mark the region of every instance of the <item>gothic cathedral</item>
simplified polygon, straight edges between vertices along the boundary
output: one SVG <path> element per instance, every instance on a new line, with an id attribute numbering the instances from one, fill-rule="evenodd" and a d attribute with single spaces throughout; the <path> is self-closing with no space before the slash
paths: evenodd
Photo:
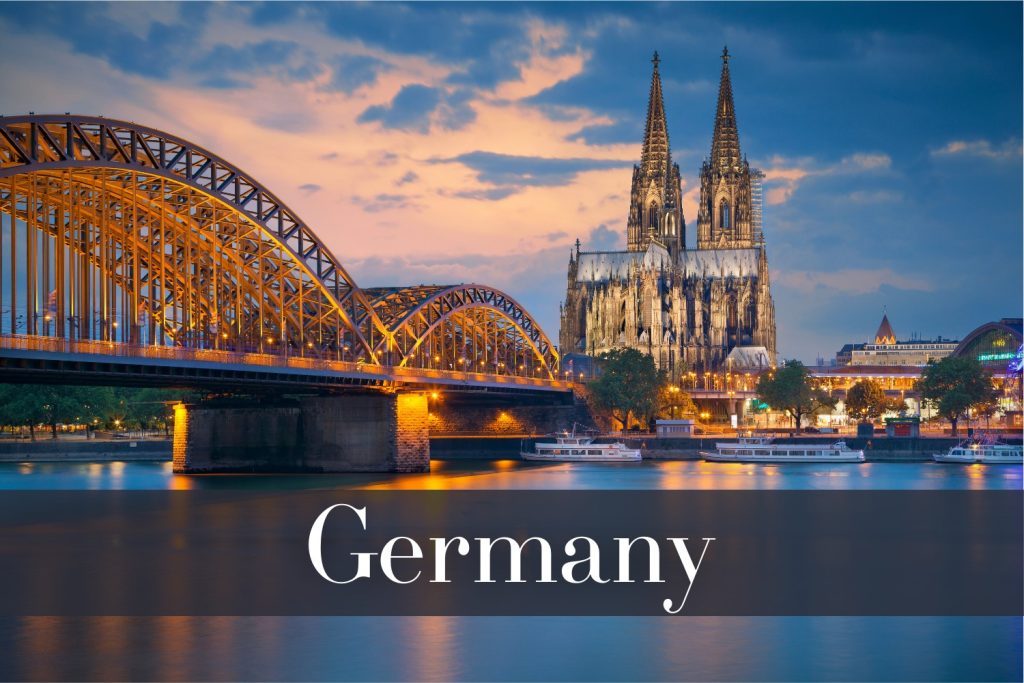
<path id="1" fill-rule="evenodd" d="M 563 358 L 576 354 L 595 356 L 614 348 L 632 347 L 652 355 L 657 365 L 675 379 L 689 371 L 702 372 L 728 367 L 735 370 L 775 364 L 775 325 L 764 239 L 760 223 L 759 171 L 752 171 L 741 153 L 729 69 L 729 54 L 725 49 L 710 157 L 704 160 L 700 174 L 700 193 L 695 248 L 687 248 L 679 166 L 672 161 L 656 52 L 640 164 L 633 168 L 630 206 L 627 221 L 627 251 L 615 252 L 586 252 L 577 247 L 569 262 L 567 295 L 561 311 L 560 348 Z"/>

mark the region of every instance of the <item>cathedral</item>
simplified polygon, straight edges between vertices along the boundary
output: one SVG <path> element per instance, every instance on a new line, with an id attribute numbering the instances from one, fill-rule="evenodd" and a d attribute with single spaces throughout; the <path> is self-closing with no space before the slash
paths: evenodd
<path id="1" fill-rule="evenodd" d="M 702 162 L 695 246 L 687 247 L 679 165 L 672 162 L 659 70 L 659 58 L 655 52 L 644 138 L 639 165 L 633 168 L 630 206 L 626 223 L 627 251 L 597 252 L 581 251 L 579 240 L 569 262 L 567 294 L 561 309 L 560 348 L 563 358 L 582 353 L 592 357 L 615 348 L 635 348 L 651 355 L 673 380 L 688 372 L 751 369 L 775 363 L 775 319 L 763 233 L 761 229 L 760 177 L 741 152 L 726 48 L 724 54 L 710 155 Z"/>

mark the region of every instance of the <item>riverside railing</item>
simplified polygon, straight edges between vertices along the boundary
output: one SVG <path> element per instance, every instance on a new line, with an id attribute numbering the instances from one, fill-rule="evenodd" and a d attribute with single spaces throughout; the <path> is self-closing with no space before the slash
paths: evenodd
<path id="1" fill-rule="evenodd" d="M 136 345 L 119 342 L 92 340 L 76 340 L 41 336 L 0 334 L 0 349 L 74 355 L 89 355 L 111 357 L 265 367 L 279 369 L 297 369 L 336 374 L 357 375 L 361 378 L 392 382 L 428 383 L 432 379 L 450 382 L 454 380 L 464 384 L 506 384 L 511 386 L 534 387 L 569 391 L 573 385 L 568 381 L 516 375 L 378 365 L 368 363 L 262 353 L 148 345 Z"/>

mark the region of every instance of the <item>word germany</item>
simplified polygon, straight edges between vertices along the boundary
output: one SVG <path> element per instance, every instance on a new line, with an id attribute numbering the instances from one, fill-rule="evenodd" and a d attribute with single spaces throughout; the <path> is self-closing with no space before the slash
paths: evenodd
<path id="1" fill-rule="evenodd" d="M 425 545 L 432 550 L 433 562 L 425 561 L 424 545 L 409 536 L 392 537 L 376 552 L 363 551 L 347 553 L 355 558 L 354 566 L 326 568 L 324 558 L 324 527 L 333 510 L 344 508 L 354 514 L 363 531 L 367 531 L 367 509 L 340 503 L 325 508 L 312 524 L 308 539 L 308 553 L 314 569 L 325 580 L 334 584 L 348 584 L 373 577 L 374 556 L 384 577 L 393 584 L 411 584 L 424 578 L 424 566 L 431 567 L 429 583 L 451 583 L 448 571 L 449 554 L 468 557 L 475 548 L 477 570 L 473 583 L 497 583 L 495 576 L 504 577 L 503 583 L 529 583 L 523 576 L 523 553 L 532 550 L 539 554 L 536 583 L 558 583 L 554 569 L 554 551 L 550 542 L 536 535 L 519 541 L 509 537 L 430 537 Z M 661 541 L 647 536 L 612 538 L 617 557 L 616 571 L 603 576 L 601 564 L 601 545 L 589 536 L 576 536 L 565 542 L 562 552 L 565 557 L 559 572 L 560 580 L 570 584 L 598 583 L 663 583 L 661 561 Z M 698 556 L 687 544 L 690 538 L 670 537 L 663 540 L 668 544 L 665 555 L 686 580 L 686 590 L 676 603 L 670 596 L 663 600 L 662 607 L 668 614 L 678 614 L 683 608 L 713 538 L 704 537 L 691 543 Z M 646 572 L 638 577 L 631 571 L 631 559 L 636 553 L 645 559 Z M 502 571 L 492 563 L 492 555 L 503 559 L 506 554 L 495 549 L 507 550 L 508 571 Z"/>

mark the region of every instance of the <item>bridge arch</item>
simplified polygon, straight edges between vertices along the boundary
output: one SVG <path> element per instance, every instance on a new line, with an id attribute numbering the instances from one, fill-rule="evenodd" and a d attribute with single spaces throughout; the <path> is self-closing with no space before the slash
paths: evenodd
<path id="1" fill-rule="evenodd" d="M 0 253 L 4 280 L 0 287 L 2 332 L 98 340 L 297 353 L 378 364 L 374 350 L 387 344 L 392 335 L 338 260 L 294 212 L 248 174 L 218 156 L 179 137 L 137 124 L 97 117 L 34 116 L 0 117 L 0 210 L 8 239 Z"/>
<path id="2" fill-rule="evenodd" d="M 364 290 L 379 316 L 392 333 L 391 341 L 380 343 L 376 352 L 394 365 L 446 371 L 460 371 L 557 379 L 559 357 L 556 349 L 530 314 L 513 298 L 497 289 L 479 283 L 458 285 L 379 288 Z"/>

